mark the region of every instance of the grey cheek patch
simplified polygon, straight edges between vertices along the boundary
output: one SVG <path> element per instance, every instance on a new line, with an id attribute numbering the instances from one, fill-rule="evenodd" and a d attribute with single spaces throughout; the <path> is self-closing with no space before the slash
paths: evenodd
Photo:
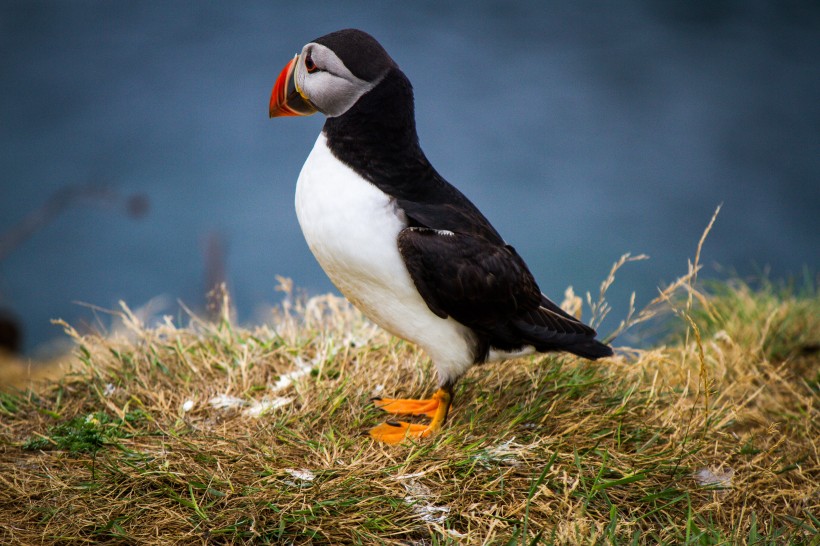
<path id="1" fill-rule="evenodd" d="M 318 71 L 309 74 L 304 70 L 303 61 L 300 60 L 297 77 L 300 87 L 320 111 L 329 117 L 335 117 L 343 114 L 357 102 L 359 98 L 374 88 L 383 79 L 384 74 L 372 82 L 365 81 L 355 76 L 333 52 L 321 44 L 312 43 L 306 45 L 303 49 L 301 58 L 304 59 L 304 54 L 310 47 L 312 57 L 315 63 L 322 68 Z"/>

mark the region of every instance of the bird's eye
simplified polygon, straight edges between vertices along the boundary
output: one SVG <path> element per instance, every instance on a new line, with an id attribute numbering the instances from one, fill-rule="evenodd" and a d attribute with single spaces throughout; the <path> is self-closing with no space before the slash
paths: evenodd
<path id="1" fill-rule="evenodd" d="M 306 55 L 304 62 L 305 67 L 309 73 L 315 72 L 317 69 L 317 67 L 313 60 L 310 52 L 309 51 Z"/>

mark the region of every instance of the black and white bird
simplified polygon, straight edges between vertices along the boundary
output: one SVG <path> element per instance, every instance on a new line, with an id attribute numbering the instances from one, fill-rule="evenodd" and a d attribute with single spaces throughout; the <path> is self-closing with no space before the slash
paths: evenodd
<path id="1" fill-rule="evenodd" d="M 325 114 L 325 124 L 298 177 L 295 202 L 299 223 L 310 249 L 335 286 L 370 319 L 393 334 L 417 344 L 429 355 L 438 373 L 440 386 L 430 400 L 380 399 L 375 403 L 389 413 L 425 415 L 432 419 L 429 425 L 390 421 L 370 430 L 371 437 L 394 444 L 408 437 L 423 438 L 439 430 L 447 418 L 456 381 L 473 365 L 537 352 L 564 351 L 592 360 L 612 355 L 612 348 L 595 340 L 596 332 L 563 310 L 543 295 L 524 261 L 471 202 L 434 169 L 420 147 L 415 125 L 413 92 L 409 80 L 375 38 L 360 30 L 348 29 L 327 34 L 307 44 L 284 68 L 272 88 L 270 117 Z"/>

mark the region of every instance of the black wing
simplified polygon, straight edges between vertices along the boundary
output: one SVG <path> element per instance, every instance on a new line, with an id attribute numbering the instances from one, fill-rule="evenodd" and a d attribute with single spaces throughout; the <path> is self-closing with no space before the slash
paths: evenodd
<path id="1" fill-rule="evenodd" d="M 476 360 L 484 360 L 490 347 L 505 350 L 515 350 L 527 345 L 534 345 L 538 351 L 566 350 L 591 359 L 612 354 L 609 348 L 595 341 L 595 331 L 566 313 L 542 294 L 524 261 L 511 246 L 480 236 L 415 226 L 407 228 L 400 233 L 398 240 L 399 249 L 416 287 L 432 312 L 442 318 L 451 317 L 476 331 L 484 344 Z"/>
<path id="2" fill-rule="evenodd" d="M 398 239 L 399 250 L 417 288 L 433 312 L 443 318 L 451 316 L 465 325 L 482 329 L 491 328 L 501 319 L 508 319 L 523 311 L 536 309 L 542 296 L 534 279 L 523 261 L 511 246 L 494 244 L 482 238 L 449 231 L 418 227 L 410 227 L 401 232 Z"/>

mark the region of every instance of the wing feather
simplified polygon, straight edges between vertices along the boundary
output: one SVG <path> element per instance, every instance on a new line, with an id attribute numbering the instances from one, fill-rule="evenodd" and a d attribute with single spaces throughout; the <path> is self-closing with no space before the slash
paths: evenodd
<path id="1" fill-rule="evenodd" d="M 538 350 L 555 350 L 587 342 L 595 337 L 595 331 L 567 313 L 543 295 L 523 260 L 511 246 L 481 237 L 422 227 L 408 227 L 400 233 L 398 241 L 400 251 L 413 281 L 431 311 L 443 318 L 450 317 L 472 328 L 486 338 L 488 347 L 510 350 L 533 344 Z"/>
<path id="2" fill-rule="evenodd" d="M 534 279 L 523 261 L 511 246 L 495 243 L 483 238 L 442 230 L 410 226 L 400 233 L 398 240 L 399 249 L 415 284 L 431 311 L 442 318 L 450 316 L 464 324 L 482 330 L 492 329 L 498 322 L 505 322 L 522 312 L 538 309 L 542 296 Z"/>

